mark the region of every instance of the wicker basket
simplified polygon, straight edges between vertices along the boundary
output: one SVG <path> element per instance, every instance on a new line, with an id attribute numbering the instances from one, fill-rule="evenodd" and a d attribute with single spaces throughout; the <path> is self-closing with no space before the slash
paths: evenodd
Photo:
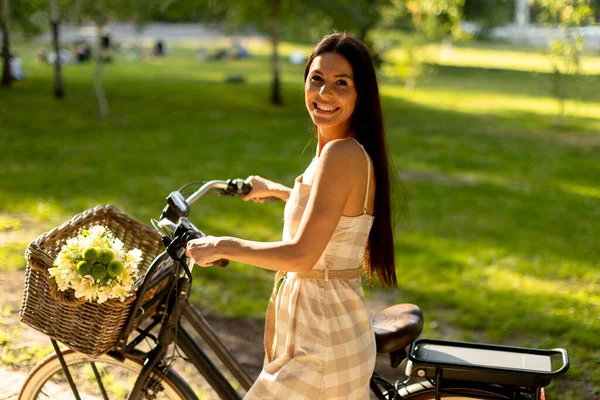
<path id="1" fill-rule="evenodd" d="M 136 299 L 135 295 L 128 298 L 123 302 L 117 299 L 111 299 L 101 304 L 85 302 L 84 298 L 76 299 L 72 289 L 63 292 L 58 291 L 54 278 L 49 278 L 47 269 L 53 266 L 54 259 L 68 239 L 76 236 L 81 228 L 88 228 L 95 225 L 104 225 L 124 243 L 126 249 L 139 248 L 142 252 L 142 260 L 138 265 L 139 271 L 134 288 L 139 287 L 151 262 L 161 252 L 162 242 L 155 231 L 111 205 L 103 205 L 82 212 L 60 226 L 40 236 L 28 245 L 26 252 L 27 263 L 23 301 L 20 315 L 22 321 L 34 328 L 78 351 L 93 356 L 101 355 L 113 349 L 126 323 Z M 145 301 L 149 300 L 168 283 L 166 278 L 145 294 Z M 134 322 L 135 327 L 143 320 L 155 314 L 156 308 L 147 311 Z M 157 269 L 170 268 L 171 263 L 170 259 Z"/>

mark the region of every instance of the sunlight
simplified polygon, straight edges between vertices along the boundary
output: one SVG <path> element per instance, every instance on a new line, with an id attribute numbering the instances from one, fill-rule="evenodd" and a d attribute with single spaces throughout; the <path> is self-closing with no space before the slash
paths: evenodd
<path id="1" fill-rule="evenodd" d="M 382 85 L 381 91 L 383 95 L 401 99 L 432 108 L 451 111 L 458 111 L 471 114 L 497 114 L 505 112 L 531 112 L 541 115 L 551 116 L 558 114 L 558 106 L 556 100 L 550 97 L 538 97 L 511 95 L 489 92 L 461 92 L 456 90 L 450 91 L 440 89 L 420 88 L 411 93 L 405 90 L 403 86 L 389 85 Z M 597 119 L 600 114 L 600 102 L 577 102 L 569 100 L 566 104 L 566 113 L 570 116 L 584 117 Z"/>

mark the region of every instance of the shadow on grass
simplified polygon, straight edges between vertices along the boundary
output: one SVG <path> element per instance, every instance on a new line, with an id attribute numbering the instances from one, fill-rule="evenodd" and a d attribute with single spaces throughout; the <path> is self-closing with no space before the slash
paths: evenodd
<path id="1" fill-rule="evenodd" d="M 236 86 L 167 73 L 155 79 L 115 79 L 105 82 L 112 113 L 107 121 L 99 123 L 91 82 L 80 77 L 69 82 L 67 99 L 57 103 L 50 98 L 50 80 L 36 77 L 9 94 L 12 99 L 0 108 L 1 121 L 6 121 L 0 134 L 3 162 L 0 172 L 0 209 L 28 211 L 40 201 L 52 203 L 58 212 L 70 215 L 100 203 L 112 202 L 143 221 L 157 216 L 164 204 L 165 195 L 190 180 L 238 177 L 257 174 L 290 184 L 310 160 L 314 144 L 302 153 L 310 138 L 310 124 L 303 108 L 302 85 L 285 85 L 286 106 L 278 108 L 268 104 L 268 87 L 258 83 Z M 571 278 L 574 271 L 561 268 L 571 262 L 578 264 L 574 277 L 581 280 L 600 254 L 592 244 L 597 223 L 597 198 L 563 190 L 564 182 L 595 191 L 600 170 L 597 153 L 586 146 L 568 145 L 561 139 L 572 134 L 554 130 L 547 117 L 520 111 L 512 115 L 472 114 L 425 107 L 401 98 L 384 97 L 385 112 L 393 155 L 402 177 L 412 174 L 406 183 L 410 213 L 408 231 L 479 247 L 492 247 L 527 260 L 539 256 L 551 262 L 548 268 L 535 269 L 525 262 L 514 269 L 525 276 Z M 194 223 L 218 233 L 274 241 L 281 229 L 281 206 L 263 206 L 213 198 L 194 209 Z M 501 77 L 516 81 L 504 87 L 513 93 L 526 92 L 527 73 L 453 69 L 442 72 L 445 83 L 458 76 L 455 85 L 477 72 L 480 83 L 502 88 Z M 255 278 L 242 270 L 231 278 L 230 290 Z M 590 118 L 572 118 L 583 131 L 595 121 Z M 507 294 L 519 299 L 519 293 L 496 294 L 490 289 L 487 295 L 495 302 Z M 432 260 L 444 269 L 444 254 L 431 254 Z M 548 315 L 548 320 L 557 319 L 557 330 L 563 329 L 560 317 Z M 464 309 L 468 301 L 447 298 Z M 526 307 L 527 294 L 523 294 L 517 307 Z M 269 286 L 260 276 L 260 291 Z M 219 277 L 208 274 L 206 280 L 217 281 Z M 588 276 L 599 279 L 595 269 Z M 419 265 L 422 273 L 428 265 Z M 424 246 L 422 252 L 434 251 Z"/>

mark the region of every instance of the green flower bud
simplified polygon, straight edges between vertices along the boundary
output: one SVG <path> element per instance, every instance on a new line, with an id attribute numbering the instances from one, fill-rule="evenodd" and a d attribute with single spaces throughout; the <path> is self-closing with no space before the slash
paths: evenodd
<path id="1" fill-rule="evenodd" d="M 121 274 L 124 269 L 124 266 L 122 262 L 116 260 L 112 260 L 109 264 L 107 268 L 107 272 L 109 276 L 114 278 Z"/>
<path id="2" fill-rule="evenodd" d="M 83 260 L 77 264 L 77 272 L 82 276 L 91 275 L 92 271 L 92 264 L 87 261 Z"/>
<path id="3" fill-rule="evenodd" d="M 100 263 L 97 262 L 93 264 L 92 271 L 92 275 L 95 280 L 101 280 L 107 275 L 107 271 L 105 266 Z"/>
<path id="4" fill-rule="evenodd" d="M 103 265 L 107 265 L 113 260 L 114 256 L 113 252 L 110 250 L 101 250 L 98 254 L 98 256 L 97 261 L 103 264 Z"/>
<path id="5" fill-rule="evenodd" d="M 95 262 L 98 256 L 98 253 L 96 249 L 92 247 L 85 249 L 84 254 L 84 260 L 89 261 L 87 262 L 93 263 Z"/>

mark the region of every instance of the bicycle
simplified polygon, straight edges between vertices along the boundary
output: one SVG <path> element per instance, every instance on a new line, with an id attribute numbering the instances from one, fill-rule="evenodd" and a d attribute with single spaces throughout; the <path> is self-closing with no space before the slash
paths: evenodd
<path id="1" fill-rule="evenodd" d="M 240 178 L 224 181 L 216 180 L 205 183 L 186 199 L 181 192 L 187 185 L 169 195 L 159 221 L 151 221 L 162 239 L 165 249 L 151 264 L 137 293 L 137 298 L 126 325 L 113 350 L 100 356 L 89 356 L 70 349 L 60 349 L 56 340 L 51 340 L 55 351 L 35 366 L 28 376 L 19 394 L 19 399 L 26 400 L 55 397 L 57 393 L 72 392 L 75 399 L 98 398 L 112 400 L 118 398 L 141 399 L 199 399 L 191 387 L 172 367 L 174 358 L 167 353 L 174 348 L 192 364 L 221 399 L 241 399 L 240 395 L 191 334 L 198 333 L 243 389 L 248 390 L 253 382 L 196 307 L 188 301 L 193 276 L 184 251 L 188 241 L 205 235 L 187 219 L 192 204 L 209 192 L 215 190 L 222 196 L 241 196 L 250 192 L 251 187 Z M 484 399 L 543 400 L 544 389 L 554 377 L 565 373 L 570 365 L 565 349 L 546 350 L 424 339 L 418 339 L 423 327 L 423 317 L 419 307 L 409 304 L 397 304 L 374 314 L 373 321 L 378 353 L 389 353 L 392 367 L 404 369 L 393 382 L 374 372 L 370 384 L 372 394 L 379 400 Z M 150 300 L 143 300 L 158 273 L 170 282 Z M 139 326 L 134 327 L 135 318 L 158 303 L 158 312 Z M 215 264 L 221 267 L 228 265 L 228 260 L 219 260 Z M 182 325 L 183 318 L 192 326 L 192 332 Z M 143 349 L 142 343 L 150 341 L 150 349 Z"/>

